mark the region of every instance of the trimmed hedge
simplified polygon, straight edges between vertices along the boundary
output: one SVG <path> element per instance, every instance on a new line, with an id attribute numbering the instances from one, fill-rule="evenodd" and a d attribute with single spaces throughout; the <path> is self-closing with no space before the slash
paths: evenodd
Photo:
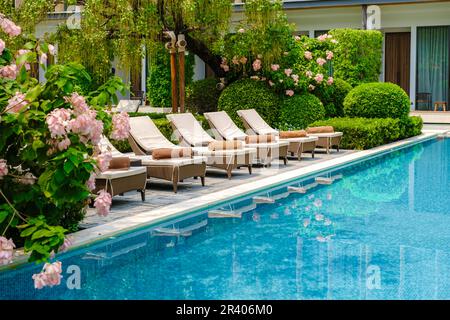
<path id="1" fill-rule="evenodd" d="M 410 102 L 409 97 L 403 89 L 397 85 L 392 83 L 381 83 L 378 82 L 374 83 L 363 84 L 356 87 L 348 93 L 344 101 L 344 112 L 345 116 L 352 117 L 379 118 L 403 118 L 408 116 L 410 109 Z"/>
<path id="2" fill-rule="evenodd" d="M 202 114 L 206 112 L 212 112 L 217 111 L 217 107 L 219 98 L 222 91 L 217 88 L 217 84 L 219 83 L 219 80 L 212 78 L 208 78 L 206 79 L 200 80 L 193 82 L 188 91 L 188 95 L 186 101 L 186 105 L 187 109 L 191 112 Z"/>
<path id="3" fill-rule="evenodd" d="M 378 81 L 381 69 L 382 59 L 382 47 L 383 37 L 381 32 L 373 30 L 335 29 L 328 32 L 338 41 L 334 50 L 333 68 L 334 72 L 334 77 L 346 80 L 353 86 L 363 83 L 373 82 Z"/>
<path id="4" fill-rule="evenodd" d="M 409 137 L 420 134 L 422 127 L 422 119 L 418 117 L 408 117 L 410 118 L 398 119 L 386 118 L 378 119 L 374 118 L 370 119 L 366 118 L 335 118 L 312 123 L 311 126 L 323 126 L 328 125 L 334 127 L 336 131 L 344 132 L 341 144 L 341 148 L 346 149 L 356 149 L 361 150 L 368 149 Z"/>
<path id="5" fill-rule="evenodd" d="M 177 143 L 173 136 L 172 138 L 173 131 L 169 121 L 166 117 L 166 114 L 162 113 L 129 113 L 129 117 L 149 116 L 164 136 L 172 142 Z M 111 140 L 111 143 L 121 152 L 133 152 L 127 140 L 121 141 Z M 195 115 L 196 119 L 200 122 L 205 130 L 208 130 L 209 128 L 207 121 L 204 116 L 200 115 Z"/>
<path id="6" fill-rule="evenodd" d="M 279 114 L 279 97 L 263 82 L 248 79 L 244 79 L 234 82 L 223 90 L 218 102 L 218 110 L 222 111 L 226 111 L 236 124 L 242 127 L 242 123 L 236 111 L 244 109 L 254 109 L 266 120 L 269 125 L 275 125 Z"/>
<path id="7" fill-rule="evenodd" d="M 321 101 L 315 95 L 307 93 L 284 98 L 281 107 L 281 113 L 278 126 L 281 130 L 293 130 L 306 128 L 311 123 L 323 119 L 325 116 L 325 109 Z"/>
<path id="8" fill-rule="evenodd" d="M 320 99 L 323 104 L 325 108 L 326 113 L 326 117 L 340 117 L 344 116 L 344 105 L 343 107 L 344 100 L 348 93 L 352 90 L 352 86 L 346 81 L 341 79 L 334 79 L 333 85 L 329 86 L 322 86 L 315 89 L 313 93 Z"/>

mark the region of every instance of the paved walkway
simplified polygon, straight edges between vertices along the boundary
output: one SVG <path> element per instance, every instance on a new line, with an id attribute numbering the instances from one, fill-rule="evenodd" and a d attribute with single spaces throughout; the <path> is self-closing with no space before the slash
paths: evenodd
<path id="1" fill-rule="evenodd" d="M 89 209 L 84 220 L 80 225 L 81 228 L 89 228 L 122 218 L 145 212 L 168 205 L 211 193 L 218 192 L 249 182 L 255 181 L 282 173 L 291 170 L 332 159 L 356 152 L 357 151 L 341 150 L 339 153 L 333 152 L 330 155 L 320 151 L 316 153 L 315 159 L 312 159 L 308 153 L 300 162 L 294 158 L 289 161 L 287 166 L 283 166 L 282 162 L 274 161 L 271 167 L 267 168 L 259 167 L 254 167 L 252 176 L 248 174 L 247 168 L 242 168 L 234 171 L 232 179 L 228 180 L 224 171 L 218 170 L 207 167 L 206 184 L 205 188 L 201 186 L 200 180 L 188 179 L 178 185 L 178 194 L 173 193 L 171 183 L 163 180 L 151 179 L 147 186 L 146 197 L 146 201 L 142 203 L 139 192 L 129 192 L 122 196 L 117 196 L 113 198 L 113 203 L 110 214 L 106 217 L 101 217 L 96 214 L 95 209 Z"/>

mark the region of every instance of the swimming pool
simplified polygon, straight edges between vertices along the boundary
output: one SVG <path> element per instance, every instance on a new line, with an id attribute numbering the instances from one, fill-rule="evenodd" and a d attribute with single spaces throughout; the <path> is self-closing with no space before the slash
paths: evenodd
<path id="1" fill-rule="evenodd" d="M 29 264 L 14 271 L 0 272 L 0 299 L 450 299 L 450 139 L 434 139 L 337 170 L 321 173 L 318 179 L 311 177 L 262 192 L 256 198 L 241 199 L 156 226 L 131 233 L 59 256 L 64 268 L 62 284 L 58 287 L 35 290 L 30 276 L 41 269 Z M 81 271 L 81 289 L 69 289 L 65 282 L 72 276 L 66 269 L 76 267 Z M 227 214 L 236 217 L 216 218 Z M 272 199 L 275 203 L 262 203 Z"/>

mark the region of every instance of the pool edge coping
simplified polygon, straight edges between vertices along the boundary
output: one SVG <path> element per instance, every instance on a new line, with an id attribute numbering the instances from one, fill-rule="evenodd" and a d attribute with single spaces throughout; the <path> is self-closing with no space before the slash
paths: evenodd
<path id="1" fill-rule="evenodd" d="M 445 132 L 445 130 L 424 130 L 421 135 L 394 142 L 367 150 L 363 150 L 313 164 L 281 173 L 274 176 L 265 177 L 259 180 L 251 181 L 231 188 L 172 204 L 147 211 L 134 215 L 116 220 L 94 227 L 86 229 L 70 234 L 72 241 L 71 251 L 102 241 L 140 229 L 157 224 L 217 205 L 223 202 L 236 199 L 246 193 L 253 193 L 305 177 L 335 168 L 351 165 L 354 162 L 365 161 L 372 157 L 397 150 L 420 143 L 437 138 Z M 28 255 L 17 249 L 14 262 L 8 265 L 0 266 L 0 272 L 19 267 L 21 265 L 26 264 Z"/>

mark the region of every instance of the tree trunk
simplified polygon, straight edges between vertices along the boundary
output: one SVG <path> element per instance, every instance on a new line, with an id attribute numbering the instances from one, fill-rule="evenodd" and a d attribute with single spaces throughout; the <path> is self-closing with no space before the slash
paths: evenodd
<path id="1" fill-rule="evenodd" d="M 221 57 L 212 53 L 210 49 L 202 42 L 192 37 L 188 34 L 184 34 L 187 42 L 187 50 L 192 53 L 196 55 L 201 59 L 212 69 L 215 74 L 217 78 L 225 77 L 225 71 L 220 67 L 221 63 Z"/>

